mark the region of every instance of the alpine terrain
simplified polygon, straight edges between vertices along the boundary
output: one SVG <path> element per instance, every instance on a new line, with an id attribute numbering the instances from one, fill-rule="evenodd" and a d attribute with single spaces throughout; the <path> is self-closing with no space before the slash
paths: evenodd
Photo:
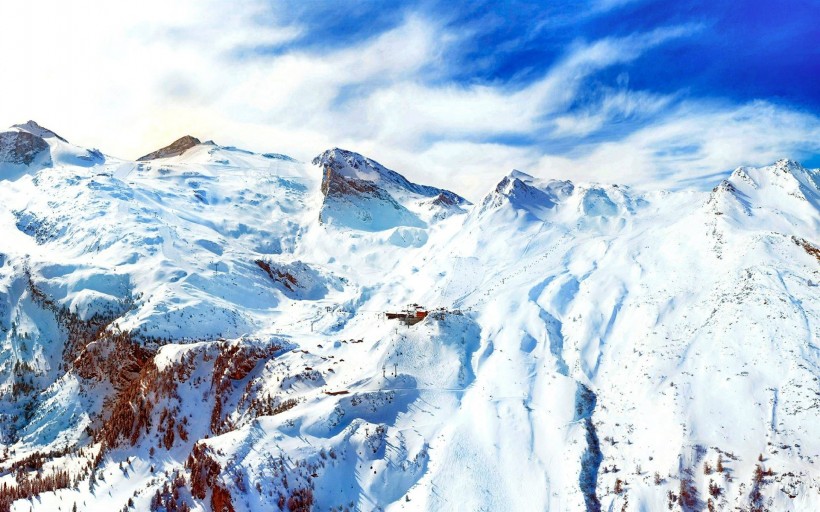
<path id="1" fill-rule="evenodd" d="M 525 510 L 581 511 L 620 510 L 820 510 L 820 171 L 786 159 L 762 168 L 739 167 L 710 191 L 637 190 L 624 185 L 545 180 L 512 170 L 474 204 L 453 192 L 415 183 L 369 158 L 340 148 L 328 149 L 306 163 L 278 153 L 259 154 L 187 136 L 134 162 L 79 147 L 31 120 L 0 134 L 0 511 L 88 511 Z"/>

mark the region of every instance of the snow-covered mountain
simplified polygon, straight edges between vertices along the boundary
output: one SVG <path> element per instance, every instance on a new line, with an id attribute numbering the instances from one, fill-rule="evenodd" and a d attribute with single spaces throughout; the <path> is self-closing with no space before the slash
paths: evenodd
<path id="1" fill-rule="evenodd" d="M 452 192 L 428 186 L 411 183 L 401 175 L 362 155 L 337 148 L 323 152 L 311 162 L 322 169 L 322 179 L 321 190 L 324 197 L 319 216 L 320 222 L 361 230 L 380 231 L 399 226 L 418 227 L 423 228 L 454 213 L 463 213 L 461 206 L 468 204 L 466 200 Z"/>
<path id="2" fill-rule="evenodd" d="M 818 510 L 820 504 L 820 173 L 786 159 L 764 168 L 740 167 L 711 191 L 638 191 L 625 186 L 542 180 L 513 170 L 474 205 L 453 192 L 420 185 L 362 155 L 334 148 L 305 164 L 278 153 L 258 154 L 187 136 L 134 162 L 78 147 L 31 121 L 0 133 L 0 468 L 0 510 L 291 510 Z M 411 311 L 413 321 L 387 319 L 412 304 Z"/>

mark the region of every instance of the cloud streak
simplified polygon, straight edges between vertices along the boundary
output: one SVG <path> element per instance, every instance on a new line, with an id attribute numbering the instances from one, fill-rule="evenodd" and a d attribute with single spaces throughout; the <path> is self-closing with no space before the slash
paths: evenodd
<path id="1" fill-rule="evenodd" d="M 363 152 L 415 179 L 449 187 L 476 199 L 513 166 L 547 177 L 671 186 L 702 184 L 691 179 L 743 164 L 765 163 L 782 156 L 805 157 L 818 153 L 818 116 L 774 100 L 735 101 L 690 95 L 685 89 L 668 92 L 630 87 L 629 68 L 660 48 L 700 36 L 702 23 L 689 22 L 600 37 L 573 37 L 537 73 L 530 70 L 505 77 L 463 80 L 465 49 L 482 30 L 472 22 L 465 31 L 446 17 L 435 18 L 423 9 L 407 8 L 397 22 L 341 43 L 330 34 L 318 33 L 308 24 L 279 15 L 282 6 L 257 0 L 243 0 L 227 7 L 221 2 L 185 0 L 167 5 L 156 0 L 114 7 L 106 3 L 85 0 L 69 5 L 51 0 L 37 7 L 17 2 L 0 21 L 0 45 L 21 49 L 10 54 L 6 68 L 15 71 L 0 80 L 3 121 L 9 124 L 33 117 L 78 143 L 132 158 L 187 133 L 261 151 L 282 151 L 304 160 L 334 144 Z M 597 12 L 615 10 L 633 2 L 602 2 Z M 486 60 L 497 57 L 487 50 Z"/>

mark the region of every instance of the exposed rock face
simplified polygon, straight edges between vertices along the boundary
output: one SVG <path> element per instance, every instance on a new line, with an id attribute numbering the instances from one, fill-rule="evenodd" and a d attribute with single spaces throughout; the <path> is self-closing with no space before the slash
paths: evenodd
<path id="1" fill-rule="evenodd" d="M 328 164 L 324 164 L 321 191 L 325 197 L 319 216 L 320 223 L 328 222 L 358 229 L 379 231 L 400 225 L 421 227 L 425 224 L 413 213 L 395 199 L 389 192 L 372 181 L 344 175 Z"/>
<path id="2" fill-rule="evenodd" d="M 326 196 L 357 195 L 371 195 L 375 197 L 380 197 L 380 192 L 383 192 L 376 184 L 370 181 L 351 177 L 346 177 L 340 173 L 329 164 L 324 164 L 323 175 L 321 189 L 322 193 Z"/>
<path id="3" fill-rule="evenodd" d="M 5 163 L 29 165 L 42 153 L 49 150 L 49 146 L 42 137 L 23 131 L 9 131 L 0 133 L 0 163 Z"/>
<path id="4" fill-rule="evenodd" d="M 138 161 L 144 161 L 171 157 L 180 155 L 189 149 L 201 143 L 200 140 L 189 135 L 186 135 L 171 144 L 153 152 L 139 158 Z"/>
<path id="5" fill-rule="evenodd" d="M 411 182 L 399 173 L 386 168 L 378 162 L 354 152 L 338 148 L 332 148 L 315 157 L 312 163 L 323 167 L 324 172 L 322 190 L 326 196 L 328 191 L 333 191 L 329 182 L 336 181 L 341 177 L 348 181 L 352 180 L 378 183 L 379 187 L 387 189 L 392 192 L 397 190 L 411 193 L 426 197 L 435 197 L 442 194 L 455 204 L 467 204 L 466 200 L 453 192 L 426 185 L 421 185 Z M 356 189 L 363 188 L 369 191 L 371 187 L 359 184 L 352 188 Z"/>
<path id="6" fill-rule="evenodd" d="M 458 201 L 452 197 L 452 194 L 449 194 L 443 191 L 431 203 L 438 206 L 450 207 L 459 205 Z"/>
<path id="7" fill-rule="evenodd" d="M 361 230 L 376 231 L 393 228 L 399 226 L 424 227 L 425 223 L 415 210 L 423 201 L 444 213 L 454 210 L 468 201 L 452 192 L 411 182 L 398 173 L 386 168 L 377 162 L 357 153 L 337 148 L 333 148 L 324 152 L 313 160 L 313 164 L 321 167 L 323 173 L 321 190 L 325 198 L 320 214 L 320 222 L 329 222 Z M 433 216 L 439 218 L 445 215 Z"/>

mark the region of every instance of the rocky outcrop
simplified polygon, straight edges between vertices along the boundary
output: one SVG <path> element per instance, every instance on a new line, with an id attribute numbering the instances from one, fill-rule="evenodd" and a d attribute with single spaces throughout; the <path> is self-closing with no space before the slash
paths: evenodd
<path id="1" fill-rule="evenodd" d="M 43 153 L 49 151 L 49 147 L 45 140 L 41 137 L 24 131 L 8 131 L 0 133 L 0 163 L 6 163 L 22 165 L 29 165 Z"/>
<path id="2" fill-rule="evenodd" d="M 322 191 L 327 195 L 326 190 L 333 191 L 331 183 L 343 178 L 347 181 L 353 180 L 360 182 L 378 183 L 379 187 L 393 192 L 398 190 L 415 194 L 419 196 L 432 198 L 442 194 L 447 197 L 450 202 L 460 205 L 468 203 L 465 199 L 450 191 L 411 182 L 400 174 L 385 167 L 376 161 L 354 152 L 338 148 L 334 148 L 325 151 L 313 159 L 312 163 L 322 167 L 324 173 Z M 355 189 L 367 189 L 359 191 L 370 191 L 367 187 L 361 184 L 350 185 Z"/>
<path id="3" fill-rule="evenodd" d="M 366 231 L 379 231 L 399 226 L 426 227 L 426 223 L 416 210 L 421 206 L 426 209 L 432 208 L 443 212 L 460 211 L 459 205 L 468 204 L 465 199 L 450 191 L 411 182 L 403 176 L 360 154 L 334 147 L 317 156 L 311 163 L 320 167 L 323 172 L 321 190 L 325 197 L 319 217 L 320 222 L 340 225 Z M 434 214 L 433 219 L 440 218 Z"/>
<path id="4" fill-rule="evenodd" d="M 170 144 L 153 152 L 138 158 L 137 161 L 145 161 L 164 158 L 167 158 L 180 155 L 189 149 L 201 143 L 199 139 L 189 135 L 186 135 Z"/>

